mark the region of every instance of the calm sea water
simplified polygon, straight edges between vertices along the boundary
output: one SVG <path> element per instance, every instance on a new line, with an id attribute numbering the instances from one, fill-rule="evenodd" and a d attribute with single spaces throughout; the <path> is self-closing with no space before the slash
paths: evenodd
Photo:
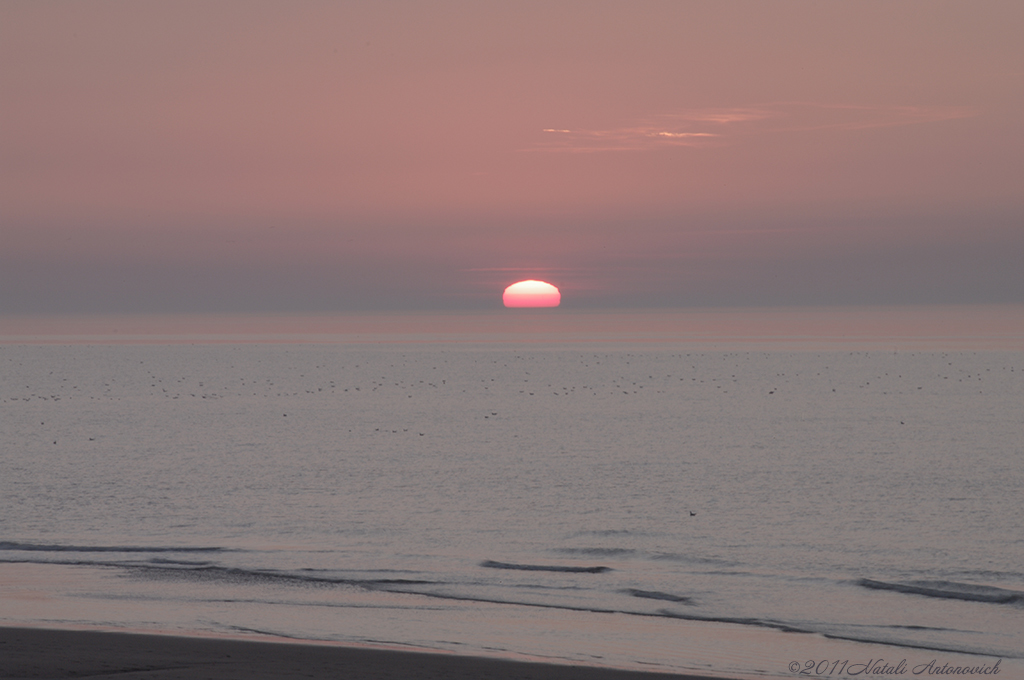
<path id="1" fill-rule="evenodd" d="M 641 668 L 790 677 L 786 661 L 874 658 L 1018 663 L 1024 656 L 1024 464 L 1024 354 L 1017 352 L 686 351 L 683 345 L 488 344 L 7 345 L 0 350 L 0 624 L 85 625 L 210 634 L 249 633 Z"/>

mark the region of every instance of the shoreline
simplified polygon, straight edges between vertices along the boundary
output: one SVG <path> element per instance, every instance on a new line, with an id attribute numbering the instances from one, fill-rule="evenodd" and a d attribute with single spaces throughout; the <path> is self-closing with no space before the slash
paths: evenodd
<path id="1" fill-rule="evenodd" d="M 735 676 L 679 674 L 458 655 L 447 653 L 317 643 L 312 641 L 227 638 L 100 630 L 79 630 L 0 626 L 0 678 L 46 678 L 54 680 L 87 676 L 96 680 L 130 677 L 166 680 L 190 680 L 201 677 L 210 680 L 233 680 L 271 678 L 312 678 L 316 680 L 402 678 L 408 680 L 446 679 L 537 680 L 671 680 L 729 680 Z"/>

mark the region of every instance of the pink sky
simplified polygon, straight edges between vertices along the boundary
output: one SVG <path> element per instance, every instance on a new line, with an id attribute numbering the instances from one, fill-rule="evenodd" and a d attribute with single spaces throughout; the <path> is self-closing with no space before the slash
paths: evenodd
<path id="1" fill-rule="evenodd" d="M 440 1 L 427 3 L 335 2 L 4 2 L 0 14 L 0 312 L 249 312 L 500 308 L 503 288 L 518 279 L 544 279 L 561 288 L 563 307 L 672 307 L 740 305 L 1022 302 L 1024 293 L 1024 2 L 546 2 L 489 3 Z"/>

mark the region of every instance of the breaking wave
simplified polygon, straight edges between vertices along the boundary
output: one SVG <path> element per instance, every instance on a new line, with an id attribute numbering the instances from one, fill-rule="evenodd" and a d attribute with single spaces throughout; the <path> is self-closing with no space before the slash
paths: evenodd
<path id="1" fill-rule="evenodd" d="M 1019 604 L 1024 603 L 1024 593 L 1017 591 L 990 586 L 970 584 L 948 581 L 913 581 L 906 583 L 890 583 L 861 578 L 856 584 L 862 587 L 877 590 L 884 590 L 930 597 L 1000 604 Z"/>
<path id="2" fill-rule="evenodd" d="M 611 568 L 604 566 L 594 566 L 580 567 L 572 566 L 517 564 L 499 562 L 490 560 L 487 560 L 480 563 L 481 567 L 496 569 L 531 571 L 559 572 L 574 573 L 603 573 L 611 571 Z"/>
<path id="3" fill-rule="evenodd" d="M 660 600 L 672 602 L 688 604 L 692 602 L 692 598 L 658 591 L 650 591 L 632 588 L 621 591 L 636 598 Z"/>
<path id="4" fill-rule="evenodd" d="M 160 553 L 164 552 L 187 553 L 203 553 L 226 552 L 230 549 L 219 547 L 145 546 L 92 546 L 57 544 L 41 544 L 0 541 L 0 551 L 56 552 L 111 553 Z"/>

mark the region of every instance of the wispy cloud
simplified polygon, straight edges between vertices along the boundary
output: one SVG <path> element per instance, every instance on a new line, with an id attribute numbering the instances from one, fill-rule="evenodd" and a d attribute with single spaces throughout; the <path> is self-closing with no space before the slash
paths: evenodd
<path id="1" fill-rule="evenodd" d="M 623 151 L 639 151 L 667 146 L 694 146 L 718 136 L 715 132 L 700 130 L 687 130 L 675 125 L 640 124 L 635 126 L 604 130 L 578 130 L 549 128 L 542 130 L 548 138 L 534 148 L 540 150 L 575 152 Z"/>
<path id="2" fill-rule="evenodd" d="M 677 147 L 690 147 L 729 142 L 750 135 L 810 132 L 821 130 L 852 131 L 929 123 L 975 116 L 979 111 L 963 107 L 940 107 L 833 105 L 802 102 L 779 102 L 746 108 L 696 109 L 651 116 L 624 126 L 606 129 L 547 128 L 542 130 L 545 137 L 527 150 L 580 153 L 619 151 L 643 151 Z"/>

